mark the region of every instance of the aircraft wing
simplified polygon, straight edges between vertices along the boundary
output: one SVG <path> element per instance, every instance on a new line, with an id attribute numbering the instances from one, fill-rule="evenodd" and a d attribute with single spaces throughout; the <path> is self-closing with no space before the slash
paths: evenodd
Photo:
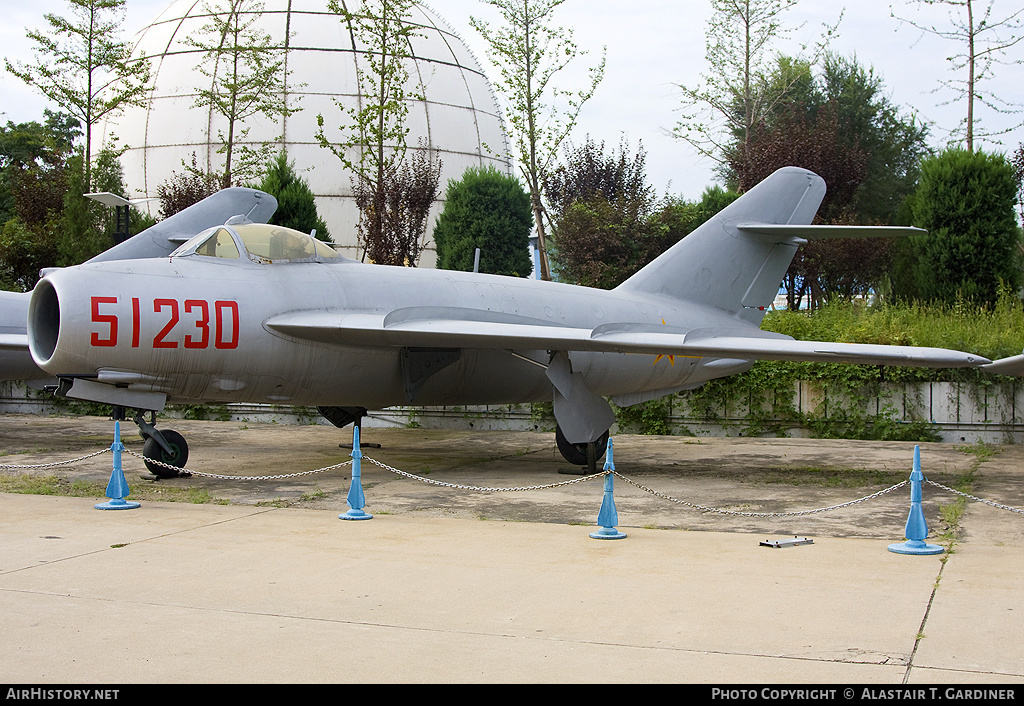
<path id="1" fill-rule="evenodd" d="M 0 290 L 0 381 L 40 379 L 47 376 L 34 362 L 30 355 L 26 324 L 29 294 Z"/>
<path id="2" fill-rule="evenodd" d="M 900 237 L 912 235 L 927 235 L 927 230 L 914 227 L 890 226 L 822 225 L 808 225 L 742 224 L 737 226 L 738 230 L 759 235 L 775 237 L 784 236 L 815 240 L 849 238 Z"/>
<path id="3" fill-rule="evenodd" d="M 0 326 L 0 381 L 7 380 L 16 380 L 23 381 L 36 380 L 51 377 L 36 366 L 29 352 L 28 335 L 18 332 L 4 332 Z"/>
<path id="4" fill-rule="evenodd" d="M 264 325 L 272 331 L 295 338 L 332 344 L 377 346 L 580 351 L 667 355 L 695 357 L 871 364 L 924 367 L 976 367 L 991 361 L 976 355 L 938 348 L 804 341 L 750 327 L 684 330 L 664 326 L 636 323 L 605 324 L 592 329 L 561 326 L 517 316 L 477 310 L 437 307 L 414 307 L 383 314 L 357 314 L 320 311 L 293 312 L 272 317 Z"/>
<path id="5" fill-rule="evenodd" d="M 0 350 L 9 351 L 28 351 L 28 337 L 26 334 L 4 333 L 0 333 Z"/>
<path id="6" fill-rule="evenodd" d="M 1024 354 L 1001 359 L 986 365 L 983 365 L 981 369 L 988 373 L 1013 376 L 1024 377 Z"/>

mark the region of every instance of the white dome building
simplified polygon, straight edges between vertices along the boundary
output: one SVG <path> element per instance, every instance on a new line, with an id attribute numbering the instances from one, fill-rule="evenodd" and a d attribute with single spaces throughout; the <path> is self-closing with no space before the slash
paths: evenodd
<path id="1" fill-rule="evenodd" d="M 316 138 L 318 113 L 324 115 L 324 133 L 330 141 L 342 138 L 338 126 L 348 118 L 335 101 L 355 107 L 360 99 L 355 67 L 367 61 L 342 18 L 327 9 L 327 0 L 264 0 L 256 27 L 285 44 L 287 77 L 286 106 L 300 109 L 275 124 L 263 118 L 248 120 L 246 142 L 254 145 L 277 140 L 316 195 L 318 211 L 346 256 L 357 257 L 355 227 L 358 217 L 349 174 L 331 151 L 320 146 Z M 103 125 L 100 134 L 117 136 L 120 147 L 128 146 L 121 160 L 132 198 L 155 197 L 156 187 L 191 162 L 194 152 L 200 169 L 223 170 L 218 131 L 226 129 L 226 122 L 207 107 L 195 107 L 199 83 L 212 81 L 197 70 L 204 54 L 184 39 L 199 36 L 209 21 L 207 5 L 218 6 L 218 0 L 175 0 L 134 38 L 133 55 L 150 57 L 153 88 L 146 108 L 129 108 Z M 415 65 L 410 72 L 411 90 L 425 99 L 410 101 L 407 121 L 409 150 L 417 148 L 421 137 L 442 159 L 441 196 L 449 179 L 459 179 L 467 167 L 493 165 L 506 173 L 510 169 L 507 138 L 496 98 L 481 66 L 463 42 L 433 10 L 421 3 L 414 6 L 412 20 L 420 34 L 409 39 Z M 419 264 L 432 267 L 435 255 L 431 249 L 424 252 Z M 440 204 L 435 205 L 427 229 L 432 229 Z"/>

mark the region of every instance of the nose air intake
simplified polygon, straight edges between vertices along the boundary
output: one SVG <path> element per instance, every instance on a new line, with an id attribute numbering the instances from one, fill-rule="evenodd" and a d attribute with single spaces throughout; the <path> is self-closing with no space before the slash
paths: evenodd
<path id="1" fill-rule="evenodd" d="M 48 280 L 43 279 L 36 286 L 30 300 L 28 320 L 28 331 L 29 347 L 32 357 L 38 366 L 43 366 L 52 358 L 56 350 L 59 335 L 60 323 L 60 302 L 56 289 Z"/>

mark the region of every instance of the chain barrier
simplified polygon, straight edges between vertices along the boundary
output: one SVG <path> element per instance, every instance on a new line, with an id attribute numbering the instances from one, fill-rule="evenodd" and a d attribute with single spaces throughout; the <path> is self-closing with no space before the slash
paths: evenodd
<path id="1" fill-rule="evenodd" d="M 953 489 L 931 480 L 925 479 L 925 482 L 944 490 L 987 505 L 1019 514 L 1024 514 L 1024 510 L 982 499 L 972 495 Z"/>
<path id="2" fill-rule="evenodd" d="M 113 451 L 109 448 L 106 448 L 99 451 L 80 457 L 63 461 L 54 462 L 42 464 L 30 464 L 20 465 L 6 464 L 0 465 L 0 469 L 38 469 L 54 467 L 71 464 Z"/>
<path id="3" fill-rule="evenodd" d="M 193 475 L 224 480 L 259 481 L 275 480 L 298 477 L 328 471 L 351 464 L 351 459 L 347 461 L 317 469 L 286 474 L 262 476 L 245 476 L 227 475 L 207 473 L 179 467 L 146 457 L 132 450 L 125 449 L 125 452 L 142 460 L 147 463 L 154 464 L 179 473 L 186 473 Z"/>
<path id="4" fill-rule="evenodd" d="M 518 487 L 490 487 L 463 485 L 432 480 L 403 471 L 366 456 L 362 457 L 383 469 L 402 476 L 429 484 L 445 487 L 485 492 L 517 492 L 548 489 L 584 482 L 598 477 L 602 477 L 614 471 L 602 471 L 577 478 L 552 484 Z"/>
<path id="5" fill-rule="evenodd" d="M 872 494 L 847 502 L 815 509 L 786 512 L 747 512 L 706 506 L 679 499 L 652 489 L 629 478 L 614 470 L 605 470 L 561 482 L 541 485 L 510 487 L 495 487 L 477 486 L 437 481 L 401 470 L 364 455 L 366 460 L 385 470 L 406 478 L 441 487 L 482 492 L 523 492 L 550 489 L 581 483 L 611 474 L 642 491 L 664 500 L 703 512 L 726 515 L 767 518 L 805 516 L 845 508 L 883 496 L 908 484 L 909 479 Z M 179 473 L 223 480 L 250 481 L 266 481 L 299 477 L 333 470 L 352 464 L 350 460 L 316 469 L 286 474 L 258 476 L 240 476 L 209 473 L 182 468 L 153 459 L 126 448 L 125 452 L 140 459 L 144 462 L 157 465 Z M 72 464 L 111 452 L 111 447 L 69 460 L 40 464 L 0 464 L 0 469 L 24 470 L 49 468 Z M 1024 515 L 1024 510 L 980 498 L 954 489 L 934 481 L 925 479 L 927 483 L 953 494 L 1000 509 Z"/>
<path id="6" fill-rule="evenodd" d="M 612 472 L 625 482 L 646 492 L 666 500 L 705 512 L 728 515 L 733 515 L 749 517 L 787 517 L 809 515 L 847 507 L 879 497 L 908 484 L 906 480 L 888 488 L 858 499 L 844 503 L 816 509 L 798 511 L 765 513 L 736 511 L 699 505 L 675 498 L 653 490 L 626 477 L 617 472 Z"/>

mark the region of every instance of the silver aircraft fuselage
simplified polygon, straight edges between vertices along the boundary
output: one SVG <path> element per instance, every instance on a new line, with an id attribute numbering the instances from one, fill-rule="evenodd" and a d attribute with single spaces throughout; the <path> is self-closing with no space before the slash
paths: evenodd
<path id="1" fill-rule="evenodd" d="M 320 310 L 326 316 L 383 315 L 407 308 L 478 309 L 500 321 L 534 321 L 539 325 L 590 329 L 602 324 L 627 321 L 685 330 L 737 324 L 727 314 L 691 304 L 682 312 L 679 303 L 553 283 L 490 275 L 371 265 L 349 261 L 256 263 L 246 259 L 191 257 L 96 263 L 50 273 L 37 287 L 30 344 L 39 366 L 54 374 L 88 377 L 167 394 L 172 401 L 260 402 L 305 405 L 361 406 L 373 409 L 402 404 L 433 405 L 518 403 L 551 400 L 551 383 L 544 372 L 550 357 L 547 350 L 464 349 L 458 360 L 430 377 L 410 401 L 403 380 L 400 341 L 389 347 L 360 340 L 358 335 L 321 341 L 291 336 L 267 325 L 290 312 Z M 573 370 L 582 373 L 588 388 L 602 397 L 674 389 L 740 370 L 745 360 L 708 368 L 709 358 L 579 351 L 571 353 Z"/>

